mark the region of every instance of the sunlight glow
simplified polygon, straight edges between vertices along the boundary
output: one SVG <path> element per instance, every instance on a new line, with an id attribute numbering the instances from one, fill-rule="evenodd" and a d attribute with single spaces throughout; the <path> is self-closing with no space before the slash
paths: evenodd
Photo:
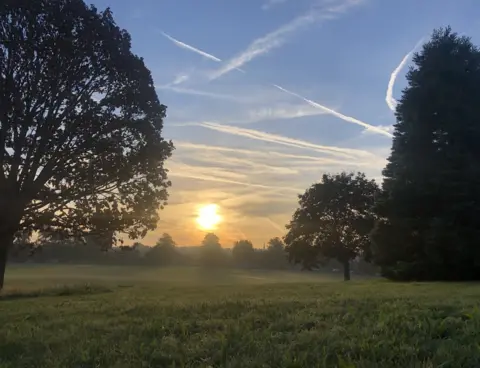
<path id="1" fill-rule="evenodd" d="M 198 217 L 197 215 L 196 221 L 200 228 L 204 230 L 211 230 L 215 229 L 216 225 L 221 221 L 221 216 L 217 212 L 219 207 L 215 204 L 209 204 L 203 206 L 199 208 L 198 213 Z"/>

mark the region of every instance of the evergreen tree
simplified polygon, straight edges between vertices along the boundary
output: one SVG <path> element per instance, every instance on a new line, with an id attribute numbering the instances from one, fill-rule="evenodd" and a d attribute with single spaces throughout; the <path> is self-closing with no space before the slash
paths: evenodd
<path id="1" fill-rule="evenodd" d="M 372 234 L 374 257 L 385 276 L 400 280 L 480 279 L 480 147 L 478 143 L 480 138 L 480 52 L 467 37 L 460 37 L 449 28 L 435 30 L 432 37 L 413 58 L 414 65 L 407 74 L 408 84 L 396 108 L 396 122 L 391 154 L 384 172 L 383 194 L 378 202 L 377 213 L 381 217 Z"/>

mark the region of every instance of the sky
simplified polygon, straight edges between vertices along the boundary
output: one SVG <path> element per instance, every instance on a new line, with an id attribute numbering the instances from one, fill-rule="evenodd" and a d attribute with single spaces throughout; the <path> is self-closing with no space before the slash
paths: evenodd
<path id="1" fill-rule="evenodd" d="M 119 26 L 128 30 L 132 37 L 133 52 L 143 57 L 152 74 L 160 101 L 168 107 L 164 125 L 164 137 L 173 140 L 176 150 L 166 164 L 172 184 L 168 206 L 161 212 L 157 230 L 141 241 L 151 246 L 164 231 L 170 233 L 179 245 L 198 245 L 207 231 L 196 224 L 197 213 L 204 205 L 215 204 L 222 220 L 214 230 L 226 248 L 239 239 L 249 239 L 259 248 L 271 238 L 285 235 L 285 228 L 297 205 L 297 196 L 327 173 L 346 171 L 361 171 L 381 183 L 381 173 L 390 151 L 396 99 L 400 99 L 412 54 L 431 34 L 434 28 L 451 25 L 454 31 L 470 36 L 477 42 L 480 31 L 480 8 L 477 0 L 147 0 L 94 0 L 99 9 L 110 7 Z"/>

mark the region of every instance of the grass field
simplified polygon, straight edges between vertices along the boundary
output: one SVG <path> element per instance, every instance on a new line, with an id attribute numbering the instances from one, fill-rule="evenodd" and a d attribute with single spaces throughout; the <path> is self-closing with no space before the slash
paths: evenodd
<path id="1" fill-rule="evenodd" d="M 4 294 L 0 299 L 0 367 L 83 367 L 308 367 L 383 367 L 480 367 L 480 284 L 394 284 L 379 280 L 367 280 L 344 283 L 340 278 L 301 273 L 246 271 L 207 271 L 191 268 L 156 269 L 129 267 L 67 266 L 11 266 L 8 270 Z"/>

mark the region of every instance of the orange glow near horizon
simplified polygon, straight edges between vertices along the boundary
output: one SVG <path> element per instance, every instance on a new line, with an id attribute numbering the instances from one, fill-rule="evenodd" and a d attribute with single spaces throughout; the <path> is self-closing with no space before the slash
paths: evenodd
<path id="1" fill-rule="evenodd" d="M 196 220 L 197 224 L 201 230 L 214 230 L 221 220 L 221 216 L 218 213 L 218 206 L 215 204 L 207 204 L 209 205 L 204 205 L 199 208 L 198 213 Z"/>

